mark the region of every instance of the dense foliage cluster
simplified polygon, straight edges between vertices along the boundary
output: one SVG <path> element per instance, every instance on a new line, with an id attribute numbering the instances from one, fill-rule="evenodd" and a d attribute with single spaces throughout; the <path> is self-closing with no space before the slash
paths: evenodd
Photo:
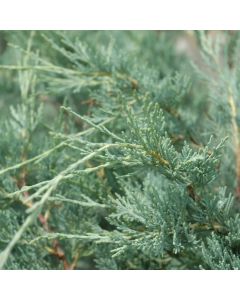
<path id="1" fill-rule="evenodd" d="M 239 135 L 240 117 L 239 113 L 240 85 L 240 40 L 238 32 L 126 31 L 84 31 L 48 32 L 8 31 L 0 33 L 0 114 L 1 118 L 0 135 L 0 268 L 7 269 L 240 269 L 240 146 Z"/>

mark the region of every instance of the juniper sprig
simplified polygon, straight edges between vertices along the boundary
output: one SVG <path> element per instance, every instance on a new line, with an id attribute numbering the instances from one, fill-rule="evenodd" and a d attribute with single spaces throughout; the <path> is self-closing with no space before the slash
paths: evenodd
<path id="1" fill-rule="evenodd" d="M 1 109 L 0 152 L 0 268 L 13 269 L 240 269 L 239 247 L 240 221 L 239 209 L 240 187 L 239 124 L 240 69 L 238 56 L 240 44 L 239 34 L 226 31 L 213 32 L 133 31 L 83 31 L 15 32 L 0 32 L 0 40 L 4 40 L 5 47 L 0 49 L 0 105 Z M 184 43 L 191 50 L 184 54 L 178 44 Z"/>

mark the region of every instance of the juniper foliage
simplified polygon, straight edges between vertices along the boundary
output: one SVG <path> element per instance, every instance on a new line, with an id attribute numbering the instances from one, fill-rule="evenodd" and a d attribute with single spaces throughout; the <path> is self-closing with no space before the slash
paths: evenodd
<path id="1" fill-rule="evenodd" d="M 19 32 L 8 31 L 0 33 L 1 120 L 0 135 L 0 267 L 6 269 L 240 269 L 240 218 L 239 214 L 240 182 L 239 114 L 240 78 L 239 53 L 240 41 L 238 32 L 115 31 Z"/>

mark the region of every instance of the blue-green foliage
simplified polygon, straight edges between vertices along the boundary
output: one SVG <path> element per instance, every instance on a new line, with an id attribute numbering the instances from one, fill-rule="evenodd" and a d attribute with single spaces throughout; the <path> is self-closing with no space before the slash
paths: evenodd
<path id="1" fill-rule="evenodd" d="M 0 105 L 1 111 L 0 149 L 0 267 L 8 269 L 217 269 L 240 269 L 240 225 L 239 208 L 240 154 L 238 101 L 240 88 L 239 73 L 239 33 L 219 32 L 216 37 L 209 32 L 122 32 L 89 32 L 0 32 L 0 39 L 8 41 L 8 46 L 0 51 Z M 189 47 L 195 44 L 193 57 L 181 52 L 178 43 L 184 43 Z"/>

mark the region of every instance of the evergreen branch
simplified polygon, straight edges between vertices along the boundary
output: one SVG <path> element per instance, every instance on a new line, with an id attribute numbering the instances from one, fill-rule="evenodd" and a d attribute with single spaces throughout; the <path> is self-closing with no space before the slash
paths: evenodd
<path id="1" fill-rule="evenodd" d="M 50 180 L 47 184 L 42 187 L 36 192 L 25 200 L 25 202 L 33 199 L 40 195 L 42 192 L 46 191 L 42 196 L 41 200 L 32 205 L 27 211 L 30 215 L 27 218 L 23 224 L 14 236 L 12 240 L 6 248 L 5 250 L 0 253 L 0 269 L 2 269 L 8 258 L 13 248 L 20 239 L 29 226 L 33 223 L 40 212 L 43 206 L 48 199 L 52 192 L 57 186 L 64 178 L 68 178 L 68 175 L 72 176 L 70 173 L 80 165 L 94 157 L 100 153 L 108 149 L 108 148 L 112 148 L 122 146 L 126 147 L 127 145 L 129 148 L 129 144 L 109 144 L 102 147 L 82 158 L 76 162 L 67 167 L 64 171 L 60 172 L 57 176 Z M 90 172 L 87 168 L 86 171 L 88 173 L 96 170 L 97 169 L 92 167 Z"/>
<path id="2" fill-rule="evenodd" d="M 74 239 L 81 240 L 94 241 L 98 241 L 99 243 L 99 239 L 102 242 L 111 242 L 111 240 L 107 237 L 106 236 L 102 237 L 99 235 L 93 233 L 89 233 L 85 235 L 72 234 L 62 233 L 48 233 L 48 234 L 37 237 L 33 239 L 29 242 L 30 245 L 35 243 L 39 241 L 40 240 L 45 239 L 49 240 L 56 239 Z"/>
<path id="3" fill-rule="evenodd" d="M 239 205 L 233 200 L 240 197 L 240 153 L 238 100 L 240 95 L 240 66 L 239 62 L 240 36 L 237 32 L 219 31 L 196 32 L 197 41 L 190 37 L 188 32 L 106 32 L 44 32 L 18 32 L 4 32 L 7 45 L 1 58 L 0 103 L 3 121 L 0 127 L 0 267 L 7 269 L 205 269 L 240 269 L 239 247 L 240 225 Z M 180 54 L 179 44 L 183 43 L 188 50 Z M 195 69 L 189 66 L 191 62 L 190 55 L 196 62 Z M 230 142 L 224 143 L 224 136 L 232 136 Z M 0 31 L 0 53 L 3 35 Z"/>
<path id="4" fill-rule="evenodd" d="M 56 146 L 38 155 L 30 159 L 22 161 L 22 162 L 10 167 L 8 167 L 2 170 L 0 170 L 0 176 L 10 171 L 15 170 L 33 162 L 35 162 L 39 163 L 42 159 L 46 158 L 50 154 L 56 150 L 64 146 L 66 146 L 66 144 L 64 141 Z"/>
<path id="5" fill-rule="evenodd" d="M 57 195 L 53 197 L 49 197 L 48 201 L 57 202 L 64 202 L 73 204 L 81 206 L 90 207 L 97 207 L 106 208 L 107 206 L 107 205 L 99 203 L 98 203 L 94 201 L 88 197 L 87 198 L 85 202 L 84 201 L 76 200 L 65 198 L 64 197 L 60 195 Z M 84 198 L 84 195 L 79 196 Z"/>
<path id="6" fill-rule="evenodd" d="M 108 134 L 109 135 L 115 139 L 120 141 L 123 142 L 124 142 L 124 140 L 108 130 L 103 124 L 97 125 L 95 124 L 87 118 L 83 116 L 81 116 L 72 110 L 71 108 L 62 106 L 61 108 L 66 111 L 69 112 L 78 118 L 86 122 L 94 128 L 95 128 L 99 130 L 104 133 Z"/>
<path id="7" fill-rule="evenodd" d="M 0 254 L 0 269 L 2 269 L 7 261 L 12 250 L 16 244 L 21 238 L 23 234 L 28 228 L 35 220 L 37 216 L 40 212 L 40 210 L 35 210 L 32 214 L 28 216 L 20 228 L 15 234 L 11 241 L 7 246 Z M 43 196 L 40 202 L 41 204 L 42 206 L 46 200 L 47 200 L 51 193 L 53 191 L 57 184 L 57 180 L 47 191 Z"/>

